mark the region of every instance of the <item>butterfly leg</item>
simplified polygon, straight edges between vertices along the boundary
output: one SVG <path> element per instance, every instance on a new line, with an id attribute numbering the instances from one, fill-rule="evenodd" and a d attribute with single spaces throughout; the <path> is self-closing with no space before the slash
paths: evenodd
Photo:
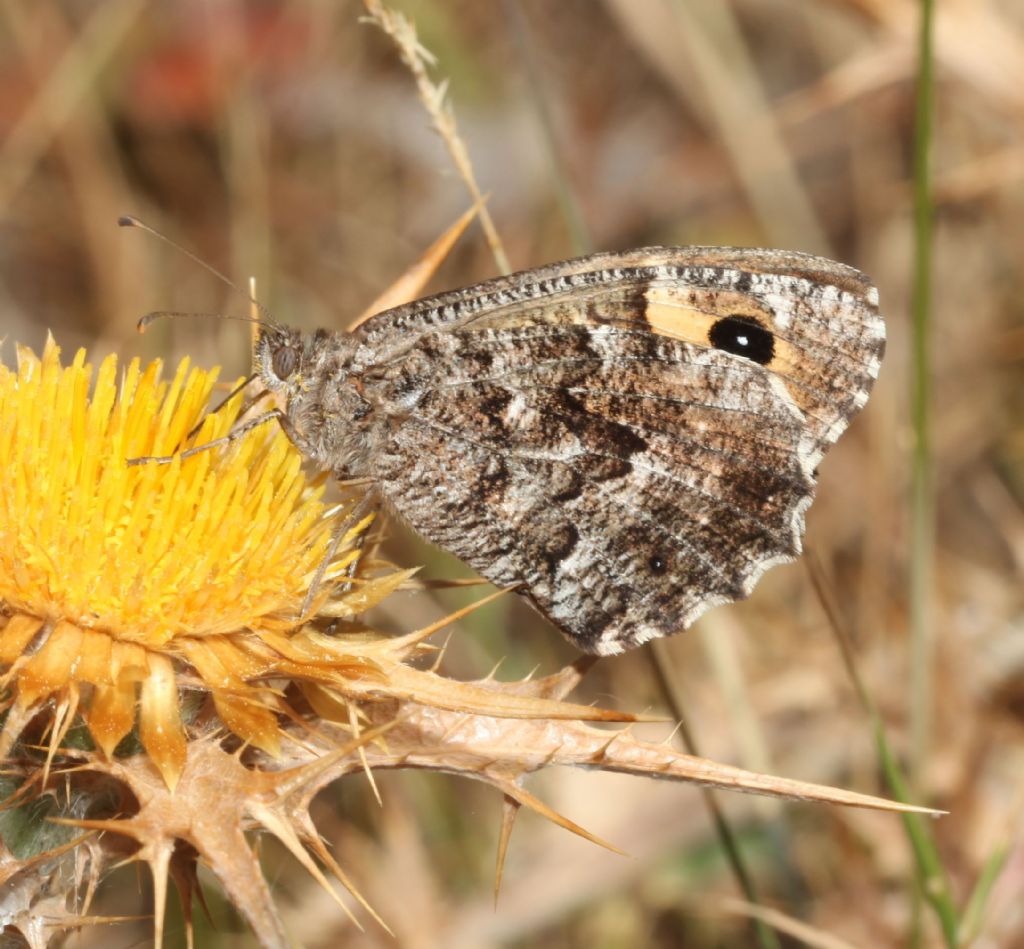
<path id="1" fill-rule="evenodd" d="M 235 387 L 188 432 L 186 440 L 190 439 L 197 435 L 209 415 L 215 415 L 219 412 L 236 396 L 245 390 L 252 381 L 258 376 L 255 372 L 244 379 Z M 243 417 L 260 401 L 270 394 L 268 390 L 264 390 L 254 397 L 247 400 L 238 413 L 238 417 Z"/>
<path id="2" fill-rule="evenodd" d="M 347 517 L 338 521 L 334 528 L 328 548 L 313 577 L 304 599 L 299 619 L 307 619 L 316 594 L 323 580 L 327 570 L 336 553 L 344 537 L 370 513 L 379 509 L 379 503 L 373 495 L 368 493 L 361 498 Z M 362 531 L 354 542 L 354 547 L 360 551 L 366 540 L 366 532 Z M 359 559 L 355 558 L 346 570 L 346 576 L 352 578 Z"/>
<path id="3" fill-rule="evenodd" d="M 130 467 L 145 464 L 170 464 L 176 457 L 184 459 L 219 446 L 230 444 L 256 428 L 272 420 L 278 420 L 287 432 L 288 428 L 284 414 L 278 408 L 248 421 L 234 429 L 224 436 L 176 454 L 165 456 L 145 456 L 128 459 L 127 463 Z"/>

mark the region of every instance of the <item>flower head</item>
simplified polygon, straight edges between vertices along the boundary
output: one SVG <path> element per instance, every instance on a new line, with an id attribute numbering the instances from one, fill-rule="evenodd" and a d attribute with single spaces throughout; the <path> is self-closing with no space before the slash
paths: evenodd
<path id="1" fill-rule="evenodd" d="M 174 454 L 191 439 L 199 445 L 225 435 L 239 418 L 240 396 L 203 418 L 217 375 L 180 364 L 170 382 L 162 378 L 161 363 L 130 362 L 119 381 L 117 360 L 109 356 L 94 373 L 81 350 L 66 367 L 51 339 L 40 358 L 21 348 L 16 371 L 0 366 L 0 621 L 0 658 L 15 699 L 0 743 L 5 753 L 41 704 L 54 698 L 65 726 L 80 706 L 95 740 L 108 755 L 134 725 L 138 696 L 141 739 L 171 785 L 185 756 L 174 659 L 185 659 L 214 697 L 224 723 L 241 737 L 269 751 L 277 751 L 277 732 L 266 689 L 255 690 L 251 679 L 275 671 L 266 640 L 295 627 L 311 579 L 326 555 L 336 519 L 326 515 L 321 486 L 307 482 L 298 455 L 276 424 L 264 425 L 229 445 L 162 464 L 128 465 L 131 458 Z M 347 569 L 359 554 L 351 541 L 330 565 L 329 576 Z"/>

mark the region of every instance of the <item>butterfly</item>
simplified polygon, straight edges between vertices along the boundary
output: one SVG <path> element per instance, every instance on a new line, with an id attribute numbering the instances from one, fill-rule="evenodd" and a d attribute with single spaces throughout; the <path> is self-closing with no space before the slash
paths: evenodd
<path id="1" fill-rule="evenodd" d="M 820 458 L 864 405 L 879 370 L 886 340 L 875 288 L 863 274 L 842 264 L 796 252 L 683 246 L 600 254 L 541 267 L 419 300 L 375 315 L 352 332 L 303 331 L 265 325 L 255 344 L 255 372 L 280 401 L 282 425 L 310 462 L 341 479 L 367 479 L 371 498 L 431 542 L 459 557 L 497 586 L 513 587 L 582 651 L 610 655 L 683 629 L 710 607 L 746 597 L 768 567 L 797 557 Z"/>

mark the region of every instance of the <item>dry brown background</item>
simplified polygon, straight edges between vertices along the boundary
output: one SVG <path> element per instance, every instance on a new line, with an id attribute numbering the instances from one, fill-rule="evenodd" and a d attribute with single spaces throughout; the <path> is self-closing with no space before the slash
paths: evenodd
<path id="1" fill-rule="evenodd" d="M 910 177 L 917 3 L 905 0 L 412 0 L 395 5 L 412 15 L 445 80 L 478 178 L 517 269 L 596 249 L 687 243 L 776 246 L 824 253 L 864 269 L 878 282 L 891 340 L 881 380 L 867 409 L 822 466 L 820 497 L 809 517 L 808 546 L 825 566 L 867 682 L 901 751 L 907 750 L 909 660 L 907 622 L 911 224 Z M 224 364 L 232 374 L 247 369 L 246 327 L 197 319 L 163 324 L 139 338 L 134 321 L 152 308 L 244 313 L 247 305 L 184 257 L 114 220 L 129 211 L 158 226 L 240 281 L 255 274 L 261 299 L 284 323 L 342 328 L 470 204 L 394 50 L 354 2 L 37 1 L 0 3 L 0 336 L 39 348 L 49 329 L 65 349 Z M 952 812 L 933 827 L 961 904 L 998 845 L 1008 856 L 980 921 L 977 947 L 1024 945 L 1024 849 L 1021 838 L 1024 713 L 1022 322 L 1024 218 L 1024 5 L 1017 0 L 943 0 L 938 4 L 933 428 L 936 496 L 934 721 L 922 799 Z M 736 892 L 695 789 L 634 779 L 560 771 L 530 785 L 557 809 L 630 853 L 619 858 L 525 814 L 514 835 L 500 904 L 492 909 L 492 871 L 500 803 L 493 791 L 437 775 L 382 775 L 384 809 L 374 806 L 358 777 L 324 794 L 318 816 L 325 837 L 405 946 L 747 946 L 752 932 L 721 900 Z M 775 569 L 746 604 L 714 611 L 670 647 L 703 752 L 756 769 L 885 794 L 868 728 L 803 565 Z M 915 924 L 909 851 L 898 820 L 890 816 L 723 796 L 766 902 L 811 926 L 819 945 L 904 946 Z M 557 669 L 573 652 L 535 616 L 508 600 L 476 616 L 453 636 L 445 667 L 457 677 L 479 677 L 504 655 L 503 677 Z M 267 869 L 295 938 L 308 946 L 394 945 L 376 930 L 360 936 L 289 858 L 267 847 Z M 643 656 L 602 661 L 584 697 L 634 710 L 664 708 Z M 496 267 L 478 230 L 470 231 L 430 286 L 440 290 L 492 276 Z M 380 624 L 407 630 L 464 599 L 398 595 Z M 400 535 L 388 550 L 401 563 L 427 562 L 430 576 L 462 575 L 460 565 Z M 200 945 L 248 945 L 248 938 L 210 887 L 217 933 L 198 920 Z M 110 913 L 146 912 L 131 870 L 99 908 Z M 148 939 L 144 923 L 81 936 L 82 944 L 135 945 Z M 922 912 L 922 945 L 936 944 L 934 921 Z"/>

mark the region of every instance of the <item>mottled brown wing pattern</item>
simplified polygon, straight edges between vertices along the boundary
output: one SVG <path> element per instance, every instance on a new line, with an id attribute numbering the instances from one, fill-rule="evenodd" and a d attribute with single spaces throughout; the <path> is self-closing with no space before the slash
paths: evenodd
<path id="1" fill-rule="evenodd" d="M 819 459 L 865 402 L 880 365 L 885 339 L 875 291 L 863 274 L 837 263 L 796 253 L 714 248 L 652 248 L 567 261 L 429 298 L 379 314 L 350 334 L 268 329 L 257 344 L 256 363 L 265 386 L 285 397 L 285 428 L 308 459 L 342 478 L 368 479 L 388 507 L 428 539 L 461 557 L 498 585 L 514 586 L 583 650 L 609 654 L 685 627 L 710 606 L 746 596 L 766 568 L 797 554 Z"/>
<path id="2" fill-rule="evenodd" d="M 745 596 L 766 566 L 795 555 L 813 483 L 800 461 L 800 445 L 805 436 L 800 414 L 778 397 L 766 375 L 739 369 L 717 352 L 661 336 L 609 327 L 548 326 L 542 335 L 531 329 L 437 335 L 423 341 L 420 351 L 431 365 L 463 365 L 464 376 L 442 374 L 379 455 L 376 477 L 383 497 L 412 526 L 499 585 L 522 584 L 525 595 L 582 649 L 608 654 L 681 629 L 707 606 Z"/>
<path id="3" fill-rule="evenodd" d="M 853 270 L 820 259 L 776 252 L 662 249 L 571 262 L 449 294 L 383 315 L 390 328 L 386 340 L 368 323 L 370 378 L 379 378 L 381 405 L 411 405 L 374 451 L 373 475 L 387 504 L 425 537 L 457 555 L 498 585 L 515 585 L 581 649 L 606 655 L 685 628 L 708 607 L 747 596 L 765 568 L 799 554 L 804 512 L 812 500 L 816 462 L 864 402 L 880 361 L 885 338 L 870 284 Z"/>

